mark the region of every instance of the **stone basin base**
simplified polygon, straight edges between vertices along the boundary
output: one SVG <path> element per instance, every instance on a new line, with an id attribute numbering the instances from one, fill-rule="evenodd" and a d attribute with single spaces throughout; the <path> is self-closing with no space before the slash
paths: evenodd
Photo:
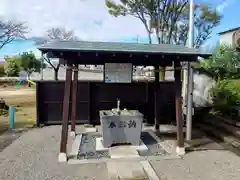
<path id="1" fill-rule="evenodd" d="M 103 138 L 100 133 L 86 133 L 76 136 L 80 138 L 75 138 L 75 141 L 81 141 L 76 144 L 79 144 L 79 146 L 74 146 L 74 152 L 76 151 L 77 158 L 78 160 L 91 159 L 112 159 L 131 158 L 135 158 L 151 156 L 162 156 L 169 155 L 162 146 L 161 142 L 163 142 L 159 139 L 154 139 L 157 137 L 152 136 L 152 133 L 147 131 L 143 131 L 145 132 L 141 132 L 141 136 L 140 145 L 138 146 L 127 145 L 125 146 L 118 146 L 106 148 L 103 145 Z"/>

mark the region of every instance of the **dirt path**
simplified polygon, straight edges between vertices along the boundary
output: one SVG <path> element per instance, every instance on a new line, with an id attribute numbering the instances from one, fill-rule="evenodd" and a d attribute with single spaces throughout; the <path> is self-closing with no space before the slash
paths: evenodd
<path id="1" fill-rule="evenodd" d="M 35 124 L 36 120 L 36 100 L 35 89 L 33 88 L 21 87 L 17 89 L 13 86 L 8 86 L 10 87 L 5 87 L 0 89 L 0 98 L 3 98 L 5 102 L 8 106 L 12 105 L 16 108 L 15 117 L 15 126 L 16 128 L 20 128 L 30 124 Z M 0 134 L 8 130 L 8 123 L 9 119 L 8 114 L 3 113 L 0 117 Z"/>
<path id="2" fill-rule="evenodd" d="M 30 95 L 34 95 L 35 93 L 35 89 L 20 89 L 6 88 L 2 88 L 4 89 L 0 89 L 0 97 L 5 98 L 5 97 L 14 96 L 19 96 Z"/>

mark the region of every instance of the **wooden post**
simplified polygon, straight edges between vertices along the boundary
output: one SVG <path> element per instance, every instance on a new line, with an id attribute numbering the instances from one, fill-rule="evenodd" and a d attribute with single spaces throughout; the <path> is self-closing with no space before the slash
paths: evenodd
<path id="1" fill-rule="evenodd" d="M 175 97 L 176 111 L 176 115 L 177 133 L 177 145 L 176 150 L 177 154 L 182 155 L 186 154 L 185 153 L 184 144 L 183 124 L 182 111 L 182 106 L 181 89 L 181 68 L 180 61 L 175 61 L 174 64 L 174 68 L 175 86 Z"/>
<path id="2" fill-rule="evenodd" d="M 65 86 L 64 93 L 63 108 L 62 125 L 61 142 L 60 147 L 59 162 L 66 162 L 67 160 L 67 148 L 68 130 L 69 112 L 69 104 L 71 92 L 71 88 L 72 74 L 72 65 L 69 65 L 68 63 L 66 70 L 66 72 Z"/>
<path id="3" fill-rule="evenodd" d="M 159 101 L 158 103 L 159 99 L 159 66 L 154 66 L 155 70 L 155 74 L 154 72 L 155 77 L 154 90 L 154 109 L 155 117 L 154 115 L 155 119 L 155 130 L 159 130 Z"/>
<path id="4" fill-rule="evenodd" d="M 77 89 L 78 83 L 78 64 L 75 64 L 73 71 L 74 71 L 72 89 L 72 107 L 71 111 L 72 109 L 71 120 L 71 131 L 70 135 L 74 137 L 76 134 L 76 127 L 75 129 L 76 123 L 76 118 L 77 102 L 77 95 L 78 87 Z"/>

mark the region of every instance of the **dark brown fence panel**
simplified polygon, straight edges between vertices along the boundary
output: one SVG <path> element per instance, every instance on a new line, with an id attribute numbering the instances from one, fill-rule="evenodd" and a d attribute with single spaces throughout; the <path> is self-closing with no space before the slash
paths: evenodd
<path id="1" fill-rule="evenodd" d="M 160 120 L 161 124 L 164 123 L 162 124 L 167 123 L 165 124 L 175 121 L 176 117 L 176 115 L 175 110 L 176 112 L 175 103 L 175 86 L 173 82 L 162 82 L 160 85 L 159 92 L 160 90 L 159 94 L 160 98 L 159 97 L 160 102 L 159 103 L 160 111 L 160 115 L 161 119 Z"/>
<path id="2" fill-rule="evenodd" d="M 154 82 L 134 82 L 130 84 L 108 84 L 96 81 L 78 81 L 77 104 L 77 113 L 76 120 L 78 124 L 87 123 L 98 124 L 100 123 L 99 114 L 99 110 L 116 108 L 117 104 L 117 98 L 120 98 L 121 104 L 120 103 L 121 108 L 134 109 L 138 109 L 145 117 L 149 123 L 154 123 Z M 62 120 L 62 113 L 64 89 L 64 81 L 39 81 L 37 84 L 37 118 L 38 124 L 60 124 Z M 160 82 L 159 94 L 160 98 L 159 104 L 161 121 L 161 123 L 169 123 L 175 120 L 175 103 L 174 82 Z"/>
<path id="3" fill-rule="evenodd" d="M 94 84 L 92 92 L 93 96 L 92 100 L 93 110 L 93 115 L 92 119 L 94 124 L 99 122 L 99 110 L 106 110 L 114 108 L 118 107 L 117 106 L 117 98 L 120 98 L 120 105 L 121 109 L 125 108 L 130 109 L 137 109 L 144 113 L 145 108 L 148 102 L 148 96 L 146 88 L 146 83 L 142 82 L 138 82 L 140 83 L 124 84 L 114 84 L 98 83 Z"/>

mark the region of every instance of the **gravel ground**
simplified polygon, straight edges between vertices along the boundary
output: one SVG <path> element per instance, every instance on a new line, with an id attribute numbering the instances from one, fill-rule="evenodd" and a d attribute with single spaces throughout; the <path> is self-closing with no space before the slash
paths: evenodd
<path id="1" fill-rule="evenodd" d="M 155 161 L 150 162 L 161 180 L 239 180 L 240 174 L 240 158 L 234 154 L 228 151 L 217 151 L 211 150 L 209 151 L 197 151 L 190 153 L 185 156 L 183 160 L 182 159 Z"/>
<path id="2" fill-rule="evenodd" d="M 23 134 L 16 140 L 10 145 L 3 150 L 0 154 L 0 179 L 3 180 L 87 180 L 91 180 L 95 179 L 100 180 L 107 180 L 107 170 L 105 164 L 98 164 L 74 165 L 60 164 L 57 162 L 59 149 L 60 138 L 60 134 L 61 130 L 60 126 L 50 126 L 39 129 L 33 129 Z"/>
<path id="3" fill-rule="evenodd" d="M 108 180 L 108 174 L 106 164 L 95 164 L 73 165 L 61 164 L 57 162 L 58 157 L 61 127 L 59 126 L 48 126 L 48 127 L 32 129 L 24 133 L 17 139 L 15 141 L 0 152 L 0 179 L 3 180 L 95 180 Z M 240 174 L 240 158 L 232 153 L 227 151 L 216 151 L 212 150 L 210 151 L 198 151 L 187 154 L 183 160 L 179 159 L 154 161 L 150 162 L 161 180 L 239 180 Z"/>
<path id="4" fill-rule="evenodd" d="M 4 151 L 4 148 L 8 146 L 17 139 L 21 136 L 21 134 L 25 132 L 26 131 L 28 130 L 26 129 L 27 130 L 24 129 L 22 130 L 14 132 L 16 131 L 7 131 L 4 133 L 0 135 L 0 153 L 3 149 Z"/>

